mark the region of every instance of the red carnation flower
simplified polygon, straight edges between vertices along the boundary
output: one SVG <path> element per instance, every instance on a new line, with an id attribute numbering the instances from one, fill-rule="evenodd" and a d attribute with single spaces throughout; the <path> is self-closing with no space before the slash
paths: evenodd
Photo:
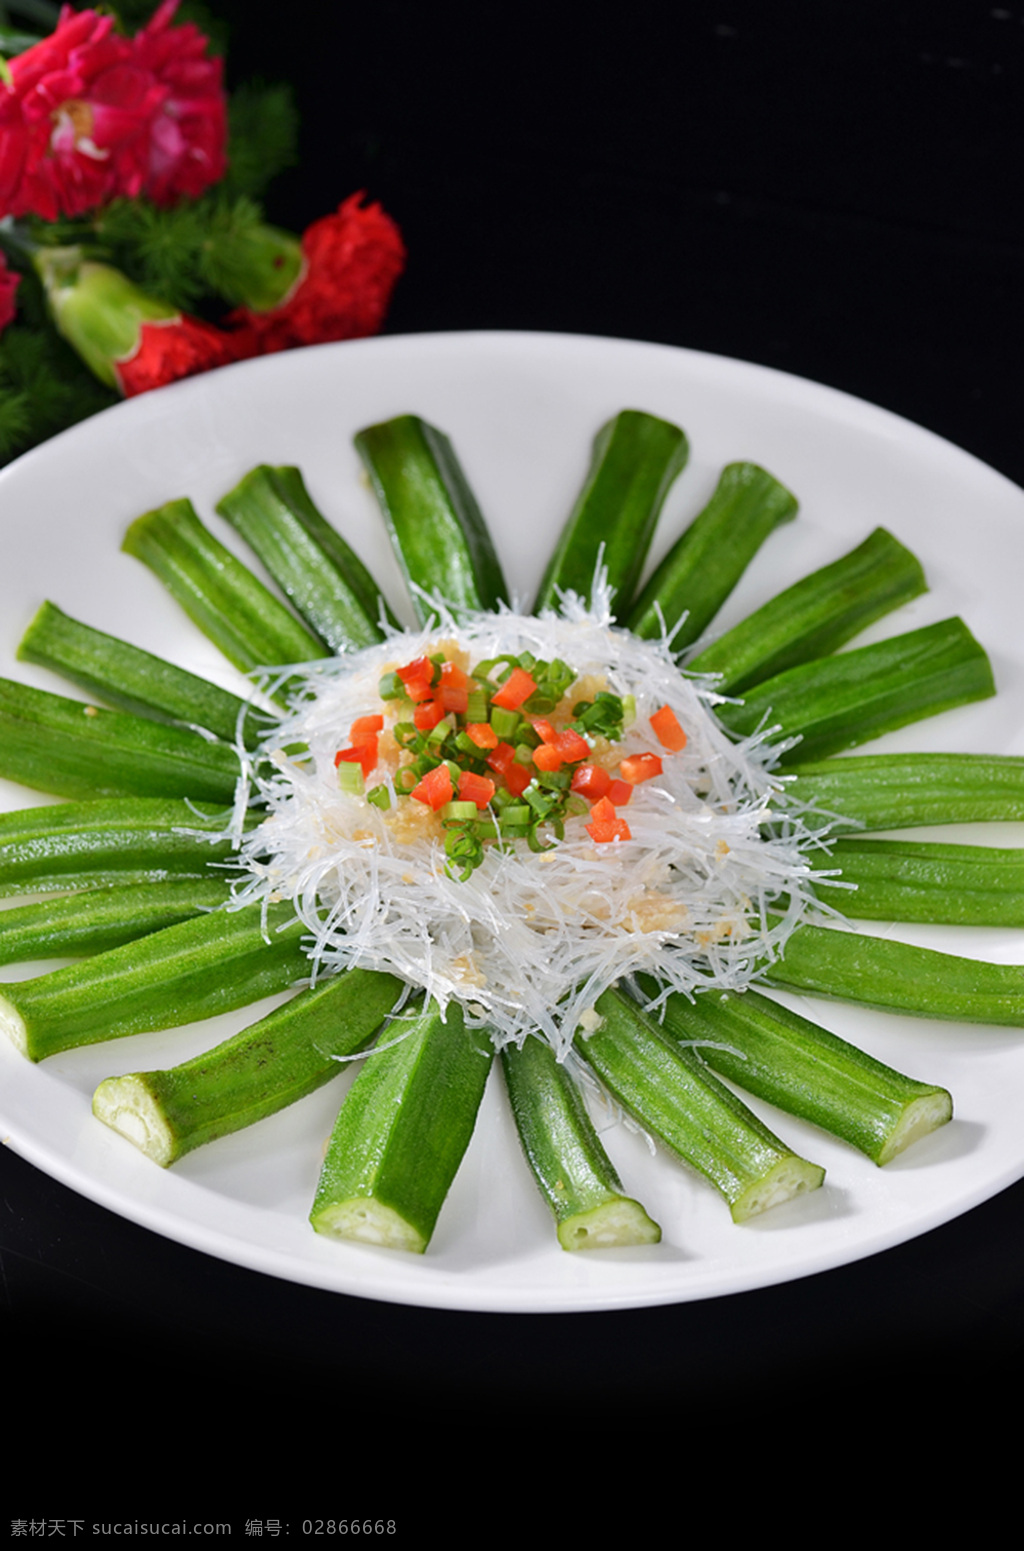
<path id="1" fill-rule="evenodd" d="M 89 260 L 78 245 L 65 247 L 39 247 L 33 255 L 34 266 L 42 281 L 55 326 L 97 378 L 128 397 L 245 357 L 245 341 L 179 311 L 172 305 L 144 292 L 115 267 Z"/>
<path id="2" fill-rule="evenodd" d="M 133 40 L 134 65 L 158 83 L 162 95 L 160 105 L 149 124 L 142 192 L 159 205 L 168 205 L 183 196 L 195 198 L 224 175 L 227 165 L 225 151 L 227 132 L 226 102 L 222 79 L 222 61 L 207 56 L 208 40 L 193 23 L 171 27 L 180 0 L 165 0 L 148 24 Z"/>
<path id="3" fill-rule="evenodd" d="M 14 215 L 35 214 L 47 219 L 80 215 L 118 196 L 148 195 L 158 204 L 169 204 L 181 195 L 197 195 L 225 172 L 226 112 L 219 61 L 206 58 L 206 38 L 192 25 L 170 27 L 179 0 L 167 0 L 133 41 L 114 33 L 112 17 L 63 8 L 55 33 L 10 61 L 10 84 L 0 85 L 0 211 Z"/>
<path id="4" fill-rule="evenodd" d="M 115 359 L 112 363 L 118 386 L 124 397 L 129 397 L 234 361 L 244 354 L 237 339 L 196 318 L 181 313 L 165 320 L 141 322 L 138 343 L 131 356 Z"/>
<path id="5" fill-rule="evenodd" d="M 122 148 L 140 133 L 157 104 L 124 89 L 123 75 L 131 45 L 113 32 L 113 19 L 89 10 L 75 13 L 65 6 L 53 34 L 9 62 L 10 84 L 0 87 L 0 207 L 14 216 L 33 212 L 47 219 L 78 215 L 112 197 L 119 189 Z"/>
<path id="6" fill-rule="evenodd" d="M 406 252 L 398 227 L 376 202 L 363 207 L 361 192 L 346 199 L 336 212 L 310 225 L 301 239 L 303 263 L 298 277 L 279 304 L 267 309 L 239 308 L 228 319 L 245 339 L 246 353 L 261 354 L 298 346 L 375 334 L 381 325 L 395 284 L 404 267 Z"/>
<path id="7" fill-rule="evenodd" d="M 16 313 L 15 295 L 21 278 L 18 274 L 9 270 L 5 259 L 0 254 L 0 333 L 12 321 Z"/>

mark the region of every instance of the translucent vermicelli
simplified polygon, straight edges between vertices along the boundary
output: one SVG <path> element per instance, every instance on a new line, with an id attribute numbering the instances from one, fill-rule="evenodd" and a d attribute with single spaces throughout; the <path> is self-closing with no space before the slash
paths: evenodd
<path id="1" fill-rule="evenodd" d="M 784 838 L 766 839 L 763 827 L 770 810 L 784 800 L 784 789 L 771 773 L 773 753 L 760 738 L 732 742 L 710 711 L 717 697 L 706 682 L 681 675 L 667 647 L 612 627 L 606 598 L 589 614 L 569 597 L 560 616 L 526 617 L 508 611 L 476 615 L 458 625 L 440 609 L 436 625 L 421 632 L 396 634 L 377 647 L 310 665 L 297 705 L 262 746 L 274 772 L 257 783 L 270 815 L 241 848 L 248 879 L 238 890 L 238 901 L 291 898 L 315 940 L 316 974 L 357 966 L 394 971 L 445 1006 L 456 998 L 470 1022 L 488 1026 L 500 1046 L 540 1029 L 561 1054 L 596 997 L 623 976 L 647 969 L 677 990 L 744 987 L 779 949 L 813 900 L 812 831 L 795 817 Z M 334 758 L 352 723 L 373 713 L 385 716 L 385 734 L 401 714 L 378 691 L 387 670 L 454 644 L 470 664 L 523 650 L 569 663 L 578 677 L 635 700 L 636 716 L 615 756 L 664 751 L 649 723 L 653 712 L 668 705 L 686 732 L 686 749 L 665 756 L 661 776 L 636 786 L 628 810 L 630 840 L 596 844 L 582 815 L 568 819 L 563 838 L 539 855 L 524 843 L 489 847 L 476 871 L 462 879 L 447 866 L 440 826 L 415 801 L 395 794 L 396 762 L 384 757 L 368 781 L 388 785 L 388 810 L 340 789 Z M 418 808 L 422 826 L 395 817 Z"/>

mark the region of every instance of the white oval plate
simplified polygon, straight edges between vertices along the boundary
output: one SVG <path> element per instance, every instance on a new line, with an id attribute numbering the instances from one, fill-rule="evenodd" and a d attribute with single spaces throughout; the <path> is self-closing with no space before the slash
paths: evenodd
<path id="1" fill-rule="evenodd" d="M 786 584 L 853 547 L 877 524 L 886 525 L 924 561 L 932 590 L 860 639 L 868 640 L 961 613 L 993 655 L 999 697 L 892 734 L 872 747 L 1024 752 L 1024 653 L 1018 621 L 1024 538 L 1024 492 L 941 439 L 884 411 L 809 382 L 734 361 L 656 345 L 582 337 L 489 333 L 382 338 L 274 356 L 180 384 L 107 411 L 28 455 L 0 475 L 2 673 L 60 691 L 53 677 L 15 661 L 16 641 L 44 597 L 76 616 L 231 686 L 235 677 L 140 564 L 118 551 L 127 524 L 142 511 L 187 493 L 208 521 L 215 501 L 258 461 L 300 464 L 315 500 L 354 544 L 394 601 L 404 596 L 351 440 L 361 426 L 412 410 L 450 433 L 493 529 L 510 584 L 526 604 L 583 476 L 594 431 L 621 407 L 639 407 L 681 423 L 691 437 L 691 461 L 665 504 L 654 559 L 705 502 L 724 463 L 747 458 L 765 464 L 801 498 L 801 515 L 771 538 L 720 616 L 729 625 Z M 619 1125 L 604 1136 L 629 1192 L 640 1197 L 665 1230 L 660 1247 L 571 1256 L 562 1252 L 526 1171 L 500 1091 L 492 1082 L 471 1148 L 425 1257 L 325 1242 L 306 1223 L 324 1143 L 340 1098 L 336 1084 L 249 1131 L 204 1148 L 165 1173 L 90 1117 L 91 1091 L 107 1075 L 177 1063 L 249 1023 L 271 1003 L 204 1025 L 91 1047 L 32 1066 L 5 1043 L 0 1050 L 0 1124 L 5 1142 L 48 1173 L 114 1211 L 188 1245 L 273 1275 L 376 1299 L 469 1310 L 543 1311 L 609 1309 L 715 1296 L 795 1278 L 872 1254 L 956 1216 L 1024 1174 L 1024 1037 L 1017 1031 L 901 1019 L 830 1004 L 805 1004 L 805 1011 L 895 1066 L 952 1090 L 957 1119 L 882 1171 L 836 1141 L 758 1105 L 773 1126 L 828 1170 L 825 1188 L 738 1229 L 716 1194 Z M 903 928 L 899 936 L 980 958 L 1020 961 L 1019 932 Z M 16 808 L 46 800 L 0 781 L 0 807 Z M 970 838 L 1011 844 L 1013 826 L 991 826 Z M 34 966 L 3 971 L 9 980 L 39 969 Z"/>

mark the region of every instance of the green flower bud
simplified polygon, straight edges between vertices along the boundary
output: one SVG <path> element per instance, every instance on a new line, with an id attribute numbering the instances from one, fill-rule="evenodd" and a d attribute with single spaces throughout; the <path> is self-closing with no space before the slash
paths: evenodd
<path id="1" fill-rule="evenodd" d="M 34 265 L 43 283 L 55 325 L 97 377 L 113 389 L 122 387 L 114 365 L 132 356 L 139 346 L 141 325 L 145 322 L 164 321 L 179 317 L 175 308 L 146 294 L 117 269 L 85 258 L 80 247 L 38 248 L 33 255 Z"/>
<path id="2" fill-rule="evenodd" d="M 267 311 L 280 305 L 288 296 L 303 274 L 305 262 L 299 239 L 287 232 L 262 223 L 233 231 L 218 233 L 209 240 L 207 251 L 208 270 L 217 290 L 226 301 L 235 306 L 244 306 L 259 312 Z"/>

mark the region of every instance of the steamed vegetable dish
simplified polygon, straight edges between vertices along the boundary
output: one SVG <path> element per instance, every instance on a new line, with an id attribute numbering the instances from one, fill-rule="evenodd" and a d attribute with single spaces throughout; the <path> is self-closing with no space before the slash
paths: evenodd
<path id="1" fill-rule="evenodd" d="M 144 1030 L 177 1027 L 290 990 L 289 1000 L 229 1040 L 175 1068 L 110 1076 L 95 1092 L 94 1113 L 163 1166 L 305 1096 L 353 1067 L 311 1206 L 313 1228 L 330 1236 L 423 1252 L 467 1148 L 496 1056 L 528 1166 L 567 1251 L 657 1243 L 662 1230 L 620 1179 L 594 1124 L 595 1105 L 610 1105 L 716 1188 L 738 1224 L 822 1184 L 825 1172 L 752 1114 L 741 1093 L 828 1130 L 879 1166 L 952 1117 L 952 1099 L 942 1086 L 894 1071 L 770 996 L 772 986 L 923 1016 L 1024 1026 L 1024 968 L 959 959 L 849 929 L 850 919 L 975 923 L 1024 921 L 1024 868 L 1014 850 L 873 838 L 871 831 L 1024 816 L 1024 761 L 978 755 L 837 755 L 907 723 L 995 693 L 988 656 L 959 618 L 849 646 L 861 629 L 926 590 L 920 561 L 883 528 L 715 638 L 708 627 L 767 536 L 796 517 L 796 498 L 766 469 L 736 462 L 641 589 L 645 560 L 666 494 L 687 463 L 687 436 L 668 421 L 627 409 L 597 433 L 591 466 L 527 615 L 514 612 L 485 520 L 448 438 L 413 414 L 365 429 L 355 438 L 420 622 L 403 632 L 361 561 L 312 502 L 297 468 L 254 468 L 217 506 L 275 582 L 271 592 L 181 498 L 136 519 L 123 541 L 254 687 L 240 698 L 43 602 L 18 651 L 86 692 L 89 702 L 0 682 L 0 774 L 65 800 L 0 816 L 0 892 L 33 897 L 0 912 L 0 964 L 65 956 L 71 965 L 2 988 L 0 1025 L 30 1060 Z"/>

